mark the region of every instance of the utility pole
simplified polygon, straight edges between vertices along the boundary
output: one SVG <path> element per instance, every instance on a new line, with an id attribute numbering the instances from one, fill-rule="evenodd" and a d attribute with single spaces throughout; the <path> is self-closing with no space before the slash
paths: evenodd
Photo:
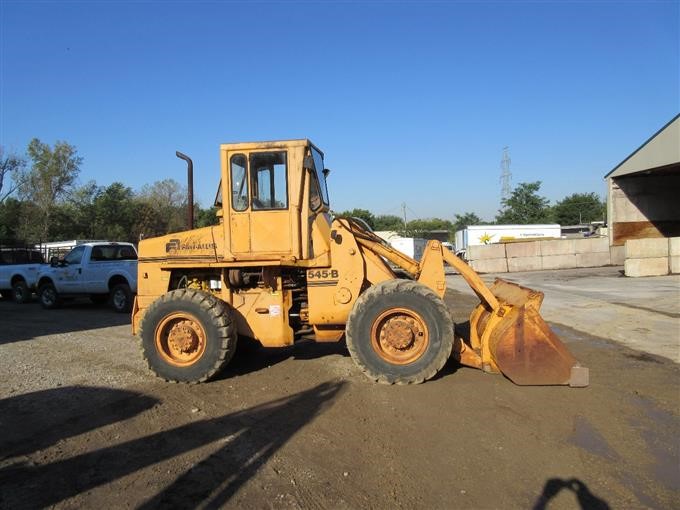
<path id="1" fill-rule="evenodd" d="M 511 160 L 509 156 L 509 147 L 505 146 L 503 149 L 503 157 L 500 163 L 501 171 L 500 181 L 501 185 L 501 202 L 510 198 L 511 192 L 511 184 L 510 184 L 512 175 L 510 171 L 510 166 Z"/>

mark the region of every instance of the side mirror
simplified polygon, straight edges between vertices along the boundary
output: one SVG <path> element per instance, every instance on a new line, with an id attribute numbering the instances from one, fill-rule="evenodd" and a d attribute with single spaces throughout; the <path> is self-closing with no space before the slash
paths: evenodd
<path id="1" fill-rule="evenodd" d="M 314 165 L 314 160 L 312 156 L 311 155 L 307 155 L 304 159 L 303 164 L 304 169 L 308 170 L 312 170 L 316 167 Z"/>
<path id="2" fill-rule="evenodd" d="M 324 178 L 327 178 L 328 176 L 331 172 L 331 170 L 327 168 L 324 168 L 323 171 Z"/>

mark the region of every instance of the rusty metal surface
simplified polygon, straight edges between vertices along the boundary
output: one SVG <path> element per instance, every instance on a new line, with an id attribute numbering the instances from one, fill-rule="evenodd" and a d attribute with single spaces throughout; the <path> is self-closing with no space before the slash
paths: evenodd
<path id="1" fill-rule="evenodd" d="M 516 306 L 521 306 L 526 305 L 531 306 L 537 310 L 539 309 L 542 303 L 544 295 L 542 292 L 531 289 L 499 278 L 498 277 L 490 288 L 492 292 L 501 303 Z"/>
<path id="2" fill-rule="evenodd" d="M 426 325 L 422 317 L 412 310 L 404 308 L 390 308 L 379 315 L 373 323 L 371 330 L 371 343 L 376 353 L 389 363 L 403 365 L 414 362 L 425 352 L 429 343 L 429 333 Z"/>
<path id="3" fill-rule="evenodd" d="M 521 306 L 512 308 L 489 336 L 489 349 L 501 372 L 518 385 L 557 385 L 569 383 L 572 367 L 577 364 L 576 360 L 535 310 L 528 307 Z"/>
<path id="4" fill-rule="evenodd" d="M 155 343 L 157 351 L 166 362 L 172 365 L 183 367 L 194 364 L 202 357 L 206 347 L 206 333 L 198 320 L 192 315 L 180 312 L 167 315 L 160 323 L 155 331 Z"/>
<path id="5" fill-rule="evenodd" d="M 478 353 L 485 371 L 502 373 L 517 385 L 570 385 L 576 387 L 588 385 L 588 369 L 581 366 L 540 315 L 539 311 L 543 298 L 543 293 L 498 278 L 490 288 L 500 305 L 497 310 L 492 310 L 482 302 L 470 315 L 470 340 L 475 353 Z M 461 363 L 476 367 L 479 360 L 468 352 L 465 358 L 461 356 Z"/>

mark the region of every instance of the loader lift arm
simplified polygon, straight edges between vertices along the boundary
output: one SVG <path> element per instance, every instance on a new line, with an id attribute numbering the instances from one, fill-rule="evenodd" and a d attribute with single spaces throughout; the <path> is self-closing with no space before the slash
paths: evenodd
<path id="1" fill-rule="evenodd" d="M 428 241 L 422 260 L 419 262 L 394 249 L 374 233 L 366 230 L 350 218 L 340 219 L 352 233 L 360 246 L 386 259 L 407 272 L 415 279 L 423 283 L 443 297 L 446 288 L 439 283 L 435 284 L 431 274 L 440 274 L 443 279 L 443 261 L 458 271 L 481 301 L 470 316 L 470 333 L 469 344 L 459 339 L 454 346 L 453 357 L 462 364 L 493 373 L 502 373 L 518 385 L 569 385 L 573 387 L 583 387 L 589 385 L 589 370 L 580 365 L 540 315 L 539 311 L 543 298 L 543 293 L 498 278 L 491 287 L 487 286 L 478 274 L 466 263 L 435 240 Z"/>

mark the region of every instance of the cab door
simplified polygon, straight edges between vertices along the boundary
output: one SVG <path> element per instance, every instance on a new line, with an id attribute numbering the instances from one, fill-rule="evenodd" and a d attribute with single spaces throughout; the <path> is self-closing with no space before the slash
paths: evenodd
<path id="1" fill-rule="evenodd" d="M 230 246 L 232 253 L 248 255 L 263 258 L 289 256 L 292 251 L 291 226 L 288 191 L 288 166 L 287 150 L 229 154 L 230 190 Z"/>
<path id="2" fill-rule="evenodd" d="M 250 227 L 249 188 L 247 168 L 247 155 L 240 153 L 228 154 L 229 158 L 229 202 L 230 247 L 232 253 L 250 253 Z"/>
<path id="3" fill-rule="evenodd" d="M 80 245 L 72 249 L 64 258 L 64 266 L 54 269 L 57 291 L 65 293 L 75 293 L 82 292 L 81 288 L 82 284 L 82 261 L 85 250 L 85 245 Z"/>

